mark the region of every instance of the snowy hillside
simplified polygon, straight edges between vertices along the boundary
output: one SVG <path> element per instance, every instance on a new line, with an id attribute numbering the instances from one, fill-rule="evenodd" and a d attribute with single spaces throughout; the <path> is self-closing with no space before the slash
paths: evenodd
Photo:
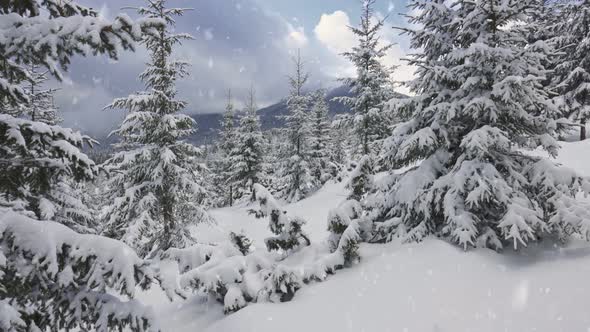
<path id="1" fill-rule="evenodd" d="M 586 310 L 590 305 L 590 288 L 586 286 L 590 273 L 590 246 L 586 242 L 576 241 L 563 248 L 541 243 L 517 252 L 508 249 L 503 255 L 487 249 L 473 249 L 466 252 L 455 246 L 437 239 L 430 238 L 422 243 L 403 245 L 399 243 L 380 244 L 363 244 L 361 248 L 362 263 L 348 269 L 342 270 L 321 283 L 313 283 L 299 291 L 291 302 L 277 304 L 271 303 L 252 304 L 234 314 L 224 315 L 222 305 L 197 296 L 186 301 L 170 303 L 157 290 L 142 294 L 139 298 L 147 304 L 151 304 L 160 315 L 164 331 L 206 331 L 210 332 L 251 331 L 263 332 L 286 331 L 364 331 L 368 332 L 393 331 L 487 331 L 491 332 L 504 331 L 586 331 L 590 326 L 590 316 Z M 247 215 L 247 206 L 214 210 L 213 214 L 220 224 L 216 226 L 201 226 L 194 230 L 199 242 L 219 242 L 230 231 L 243 231 L 254 240 L 254 247 L 264 247 L 263 239 L 270 235 L 266 221 Z M 309 221 L 305 228 L 318 248 L 326 236 L 326 220 L 329 209 L 346 198 L 343 184 L 330 183 L 312 197 L 286 207 L 287 210 L 299 213 Z M 564 143 L 558 162 L 590 176 L 590 158 L 583 157 L 590 148 L 590 141 L 570 143 Z"/>
<path id="2" fill-rule="evenodd" d="M 183 332 L 416 331 L 421 332 L 590 331 L 590 156 L 590 24 L 590 1 L 491 0 L 324 0 L 320 2 L 259 0 L 197 1 L 148 0 L 0 0 L 0 332 Z M 103 133 L 113 129 L 99 150 L 89 133 Z M 193 111 L 222 109 L 224 113 L 192 116 Z"/>

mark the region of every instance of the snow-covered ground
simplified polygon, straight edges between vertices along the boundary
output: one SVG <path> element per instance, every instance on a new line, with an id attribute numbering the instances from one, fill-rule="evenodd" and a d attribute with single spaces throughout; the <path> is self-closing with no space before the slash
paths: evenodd
<path id="1" fill-rule="evenodd" d="M 321 331 L 439 331 L 494 331 L 538 331 L 557 332 L 590 331 L 590 244 L 576 241 L 563 248 L 540 243 L 519 252 L 508 251 L 502 254 L 483 249 L 464 251 L 457 247 L 436 239 L 428 239 L 422 243 L 405 245 L 394 243 L 379 245 L 362 245 L 361 250 L 362 262 L 352 268 L 339 271 L 322 283 L 313 283 L 298 291 L 293 301 L 279 304 L 267 303 L 252 304 L 236 313 L 224 316 L 222 306 L 198 296 L 185 301 L 169 303 L 163 294 L 155 290 L 140 295 L 139 299 L 153 306 L 160 317 L 163 331 L 202 331 L 219 332 L 254 331 L 258 332 Z M 219 225 L 203 225 L 194 230 L 198 240 L 205 243 L 225 240 L 229 231 L 243 231 L 253 239 L 255 247 L 262 248 L 264 238 L 270 236 L 266 219 L 257 219 L 248 215 L 247 208 L 243 206 L 212 211 Z M 326 221 L 328 210 L 345 199 L 346 193 L 343 184 L 331 183 L 308 199 L 285 207 L 291 212 L 307 219 L 305 230 L 311 237 L 312 242 L 319 243 L 327 236 Z M 590 141 L 565 144 L 557 161 L 590 177 Z"/>

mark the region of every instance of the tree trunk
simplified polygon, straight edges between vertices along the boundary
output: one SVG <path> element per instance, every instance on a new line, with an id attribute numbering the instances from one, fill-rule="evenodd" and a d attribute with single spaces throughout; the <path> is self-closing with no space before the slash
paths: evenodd
<path id="1" fill-rule="evenodd" d="M 586 128 L 585 123 L 586 125 L 586 120 L 584 119 L 583 118 L 580 122 L 581 125 L 580 130 L 580 141 L 582 141 L 586 139 Z"/>
<path id="2" fill-rule="evenodd" d="M 368 155 L 369 153 L 369 144 L 368 129 L 369 131 L 368 121 L 367 117 L 365 117 L 364 122 L 363 145 L 363 151 L 364 155 Z"/>
<path id="3" fill-rule="evenodd" d="M 231 184 L 229 188 L 230 190 L 229 201 L 229 205 L 230 207 L 233 206 L 233 187 Z"/>

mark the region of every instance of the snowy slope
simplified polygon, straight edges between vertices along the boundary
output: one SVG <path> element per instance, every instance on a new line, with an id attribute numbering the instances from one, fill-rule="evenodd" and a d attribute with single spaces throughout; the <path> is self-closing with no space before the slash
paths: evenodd
<path id="1" fill-rule="evenodd" d="M 541 243 L 520 252 L 506 252 L 502 254 L 482 249 L 465 252 L 456 247 L 433 238 L 419 244 L 403 245 L 396 243 L 381 245 L 365 245 L 361 247 L 362 262 L 353 268 L 342 270 L 324 282 L 311 284 L 299 291 L 292 302 L 278 304 L 264 303 L 251 305 L 234 314 L 223 316 L 221 305 L 196 297 L 183 302 L 169 303 L 162 294 L 155 292 L 144 294 L 140 297 L 144 302 L 154 305 L 165 331 L 204 331 L 217 332 L 254 331 L 258 332 L 291 331 L 438 331 L 517 331 L 590 331 L 590 288 L 587 283 L 590 278 L 590 244 L 575 241 L 566 248 L 551 247 Z M 212 211 L 220 224 L 216 226 L 201 226 L 194 231 L 201 242 L 217 242 L 225 239 L 227 232 L 244 230 L 253 239 L 256 247 L 263 248 L 263 239 L 269 235 L 266 219 L 256 219 L 247 215 L 245 206 Z M 342 184 L 329 184 L 314 196 L 285 208 L 309 220 L 305 229 L 316 244 L 326 237 L 325 225 L 328 210 L 345 199 L 346 191 Z M 590 177 L 590 141 L 566 143 L 557 161 Z M 308 250 L 319 250 L 319 245 Z"/>

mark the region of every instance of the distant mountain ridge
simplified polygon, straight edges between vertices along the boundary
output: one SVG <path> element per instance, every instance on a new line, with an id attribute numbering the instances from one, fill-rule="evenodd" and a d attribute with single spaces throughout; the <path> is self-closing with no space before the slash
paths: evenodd
<path id="1" fill-rule="evenodd" d="M 192 115 L 193 119 L 197 122 L 197 131 L 189 140 L 195 144 L 199 144 L 210 143 L 215 140 L 221 127 L 222 113 L 215 113 L 213 114 L 200 114 Z M 286 100 L 284 99 L 277 103 L 261 109 L 258 112 L 263 130 L 284 127 L 284 121 L 281 117 L 287 115 L 288 112 Z M 337 97 L 353 96 L 350 92 L 350 88 L 346 86 L 342 86 L 328 91 L 326 98 L 329 108 L 329 114 L 331 117 L 335 115 L 350 112 L 350 109 L 341 103 L 332 100 Z"/>
<path id="2" fill-rule="evenodd" d="M 197 123 L 197 131 L 187 140 L 196 145 L 209 144 L 215 141 L 220 130 L 223 113 L 207 113 L 205 114 L 196 114 L 191 116 Z M 287 115 L 288 111 L 285 99 L 277 103 L 258 110 L 261 122 L 262 130 L 284 127 L 284 121 L 281 117 Z M 345 86 L 341 86 L 328 91 L 326 95 L 326 99 L 329 109 L 329 116 L 332 117 L 336 115 L 350 112 L 350 108 L 333 99 L 339 97 L 351 97 L 350 87 Z M 113 136 L 110 137 L 106 136 L 97 138 L 101 145 L 95 146 L 95 150 L 104 150 L 109 149 L 110 145 L 116 142 L 117 138 Z M 400 98 L 406 96 L 399 94 Z"/>

